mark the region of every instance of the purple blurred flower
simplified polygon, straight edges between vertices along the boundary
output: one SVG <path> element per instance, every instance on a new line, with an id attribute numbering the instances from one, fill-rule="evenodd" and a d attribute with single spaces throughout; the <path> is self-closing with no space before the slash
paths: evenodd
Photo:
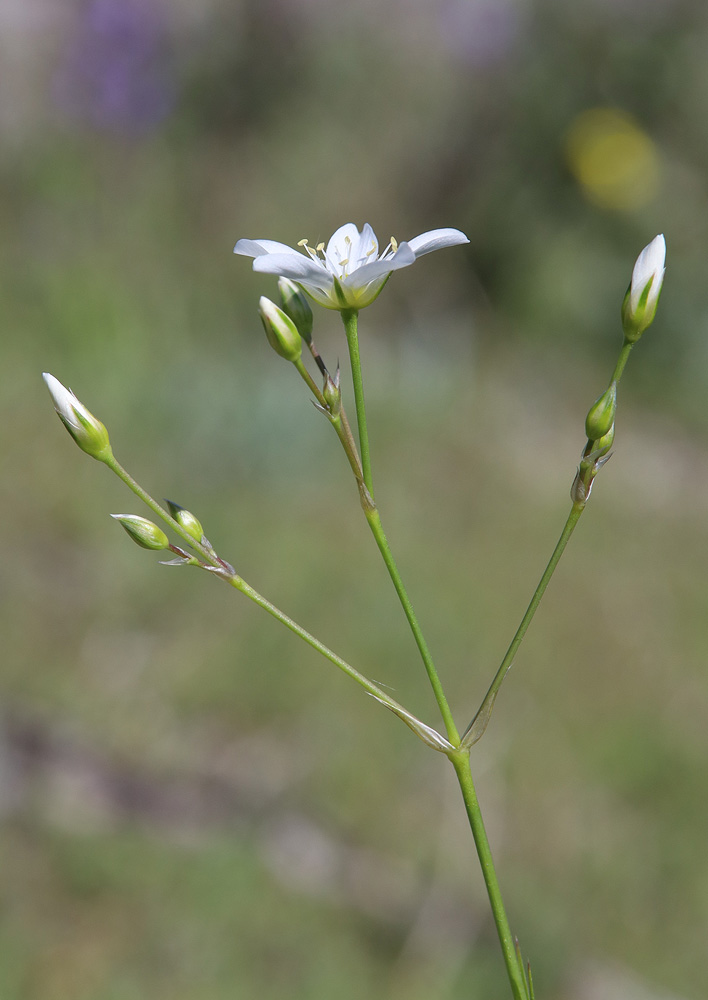
<path id="1" fill-rule="evenodd" d="M 175 89 L 167 58 L 168 23 L 161 4 L 155 0 L 89 0 L 81 13 L 78 27 L 54 82 L 54 94 L 57 104 L 69 117 L 86 121 L 98 127 L 130 131 L 147 130 L 156 126 L 168 116 L 174 105 Z"/>
<path id="2" fill-rule="evenodd" d="M 448 48 L 464 61 L 475 67 L 491 66 L 504 60 L 514 48 L 522 29 L 523 15 L 517 0 L 449 0 L 440 7 L 436 6 L 435 11 L 440 23 L 442 36 Z"/>

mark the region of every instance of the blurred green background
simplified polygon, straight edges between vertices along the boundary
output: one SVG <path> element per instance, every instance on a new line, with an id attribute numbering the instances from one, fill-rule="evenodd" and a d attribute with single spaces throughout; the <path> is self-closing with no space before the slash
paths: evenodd
<path id="1" fill-rule="evenodd" d="M 0 7 L 0 302 L 1 503 L 0 994 L 4 1000 L 506 999 L 509 990 L 451 769 L 327 663 L 240 596 L 195 572 L 168 570 L 128 541 L 108 512 L 144 513 L 119 482 L 76 449 L 55 418 L 39 372 L 51 370 L 108 425 L 117 456 L 149 491 L 195 510 L 213 542 L 247 580 L 430 722 L 436 719 L 421 667 L 358 507 L 344 458 L 292 369 L 269 350 L 256 315 L 257 298 L 276 286 L 230 252 L 237 237 L 321 241 L 344 222 L 371 223 L 383 241 L 450 225 L 466 231 L 471 245 L 434 254 L 397 275 L 360 321 L 378 496 L 386 527 L 461 726 L 471 717 L 514 630 L 564 521 L 587 408 L 605 386 L 620 345 L 619 308 L 637 252 L 658 232 L 666 233 L 669 267 L 658 319 L 634 354 L 622 385 L 615 451 L 472 759 L 511 920 L 534 967 L 542 1000 L 695 1000 L 705 997 L 708 930 L 708 407 L 706 242 L 708 235 L 708 8 L 698 0 L 242 0 L 65 0 L 4 0 Z M 346 350 L 336 314 L 317 312 L 316 338 L 331 368 Z"/>

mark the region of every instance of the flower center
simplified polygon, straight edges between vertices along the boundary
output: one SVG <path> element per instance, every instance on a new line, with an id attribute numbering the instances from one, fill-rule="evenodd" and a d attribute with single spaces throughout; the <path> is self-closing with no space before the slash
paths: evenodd
<path id="1" fill-rule="evenodd" d="M 382 253 L 378 255 L 376 242 L 372 241 L 368 250 L 361 251 L 352 260 L 353 241 L 348 236 L 344 238 L 344 253 L 340 247 L 334 247 L 334 254 L 327 254 L 324 242 L 318 243 L 314 248 L 309 245 L 309 241 L 305 239 L 298 241 L 297 245 L 303 248 L 312 259 L 335 275 L 338 279 L 343 280 L 362 266 L 372 260 L 383 260 L 395 253 L 398 248 L 398 244 L 395 238 L 391 237 L 390 242 Z"/>

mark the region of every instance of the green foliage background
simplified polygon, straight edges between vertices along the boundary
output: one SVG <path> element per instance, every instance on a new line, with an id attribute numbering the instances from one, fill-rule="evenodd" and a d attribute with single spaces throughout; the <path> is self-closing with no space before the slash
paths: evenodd
<path id="1" fill-rule="evenodd" d="M 344 678 L 239 596 L 197 573 L 168 570 L 129 543 L 107 513 L 141 512 L 122 486 L 74 447 L 53 415 L 39 372 L 51 370 L 107 424 L 117 456 L 147 489 L 195 510 L 218 549 L 257 588 L 432 723 L 435 719 L 423 672 L 366 529 L 342 454 L 290 368 L 268 349 L 256 315 L 257 297 L 275 286 L 230 252 L 238 236 L 318 242 L 347 220 L 402 239 L 441 225 L 463 228 L 471 246 L 435 254 L 396 276 L 360 321 L 379 502 L 388 532 L 461 726 L 471 717 L 518 622 L 564 521 L 587 408 L 604 387 L 620 344 L 619 309 L 636 253 L 660 230 L 668 240 L 668 272 L 660 310 L 623 379 L 615 452 L 514 667 L 474 761 L 510 916 L 545 999 L 704 997 L 708 907 L 708 575 L 708 364 L 706 303 L 708 11 L 698 2 L 391 3 L 247 0 L 155 9 L 164 32 L 158 56 L 172 108 L 152 123 L 94 115 L 90 86 L 70 108 L 56 92 L 93 5 L 70 4 L 60 21 L 11 21 L 3 43 L 14 72 L 0 134 L 0 386 L 2 474 L 0 828 L 0 995 L 6 1000 L 238 1000 L 242 998 L 505 998 L 508 989 L 462 811 L 444 764 Z M 586 196 L 564 155 L 567 131 L 585 109 L 615 107 L 632 116 L 655 150 L 660 180 L 652 197 L 634 208 L 603 207 Z M 316 337 L 331 367 L 346 351 L 336 315 L 318 311 Z"/>

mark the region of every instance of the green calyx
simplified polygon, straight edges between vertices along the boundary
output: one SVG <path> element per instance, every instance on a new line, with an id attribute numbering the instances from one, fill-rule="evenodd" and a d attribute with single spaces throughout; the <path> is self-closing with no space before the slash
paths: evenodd
<path id="1" fill-rule="evenodd" d="M 313 314 L 307 296 L 297 284 L 288 278 L 281 277 L 278 282 L 278 287 L 283 311 L 292 321 L 301 337 L 309 344 L 311 340 L 313 325 Z"/>
<path id="2" fill-rule="evenodd" d="M 201 524 L 194 514 L 172 501 L 166 500 L 167 505 L 171 515 L 178 524 L 196 541 L 201 543 L 204 536 L 204 532 Z"/>
<path id="3" fill-rule="evenodd" d="M 163 550 L 169 548 L 169 540 L 166 535 L 157 525 L 145 518 L 137 515 L 125 514 L 112 514 L 111 516 L 119 522 L 129 536 L 141 547 L 152 550 Z"/>
<path id="4" fill-rule="evenodd" d="M 291 362 L 295 362 L 299 360 L 302 354 L 302 339 L 294 323 L 286 313 L 270 300 L 265 297 L 261 297 L 259 305 L 259 312 L 267 338 L 272 348 L 282 357 Z"/>
<path id="5" fill-rule="evenodd" d="M 585 423 L 585 429 L 588 440 L 596 441 L 607 435 L 614 423 L 616 411 L 617 384 L 613 381 L 609 388 L 597 399 L 588 412 Z"/>

